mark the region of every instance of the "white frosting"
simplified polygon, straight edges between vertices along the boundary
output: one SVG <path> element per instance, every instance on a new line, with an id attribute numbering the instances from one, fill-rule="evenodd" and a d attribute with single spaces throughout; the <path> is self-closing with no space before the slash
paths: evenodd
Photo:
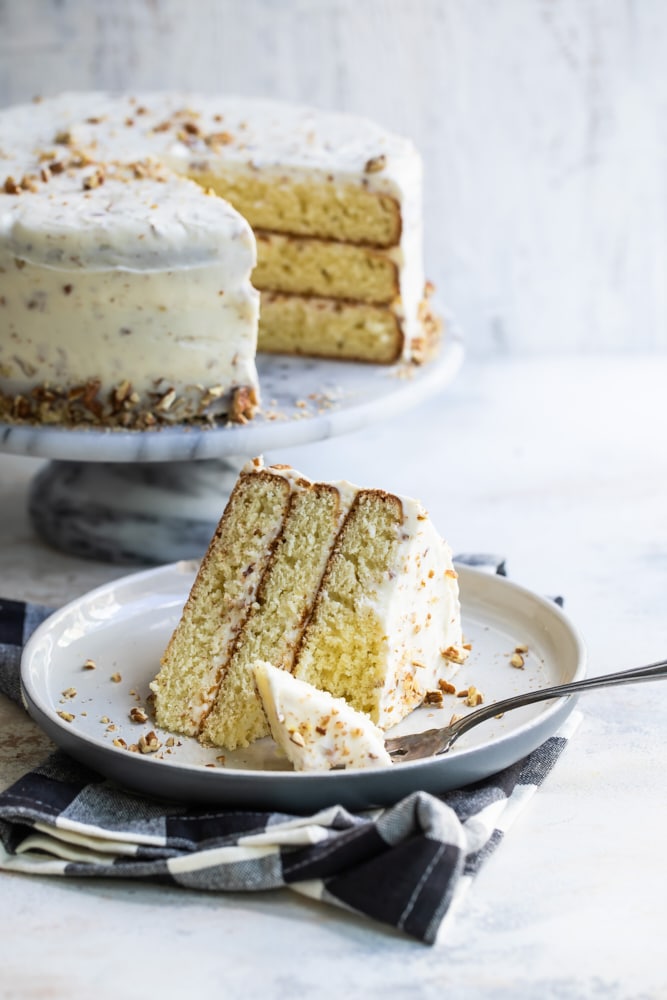
<path id="1" fill-rule="evenodd" d="M 420 159 L 412 143 L 365 118 L 263 99 L 165 92 L 144 94 L 137 98 L 101 93 L 74 93 L 0 112 L 0 150 L 6 155 L 34 148 L 35 140 L 52 149 L 55 132 L 67 129 L 74 145 L 95 151 L 100 158 L 117 159 L 120 148 L 136 159 L 150 154 L 179 173 L 222 169 L 226 172 L 273 171 L 275 177 L 288 176 L 357 184 L 362 174 L 368 189 L 403 199 L 406 193 L 419 188 L 421 177 Z M 365 173 L 367 162 L 384 156 L 383 169 Z M 225 136 L 222 142 L 211 142 L 210 136 Z M 185 131 L 194 124 L 198 133 Z"/>
<path id="2" fill-rule="evenodd" d="M 269 179 L 289 178 L 341 185 L 354 184 L 392 197 L 401 205 L 401 244 L 390 252 L 399 265 L 400 301 L 393 306 L 403 322 L 406 358 L 410 355 L 412 338 L 422 335 L 417 315 L 424 285 L 421 255 L 421 161 L 412 144 L 364 119 L 262 100 L 154 93 L 136 98 L 82 92 L 0 111 L 0 389 L 11 396 L 37 384 L 100 377 L 103 393 L 121 378 L 129 377 L 136 392 L 148 392 L 151 380 L 160 379 L 159 388 L 186 394 L 191 383 L 227 388 L 244 385 L 258 389 L 254 362 L 258 298 L 248 279 L 256 258 L 250 226 L 220 199 L 208 196 L 179 174 L 227 176 L 260 171 Z M 117 163 L 148 163 L 149 176 L 138 179 Z M 30 183 L 18 195 L 4 190 L 5 180 L 20 184 L 26 176 Z M 92 370 L 88 367 L 91 337 L 99 346 Z M 42 179 L 45 164 L 67 167 Z M 78 292 L 78 301 L 63 290 L 71 284 Z M 383 164 L 380 170 L 364 170 L 369 161 Z M 103 183 L 93 186 L 103 164 Z"/>
<path id="3" fill-rule="evenodd" d="M 157 177 L 135 177 L 133 169 L 114 164 L 104 166 L 104 183 L 89 190 L 83 189 L 87 179 L 95 177 L 97 168 L 92 164 L 69 174 L 54 177 L 39 189 L 4 200 L 2 219 L 3 250 L 14 257 L 50 268 L 74 272 L 122 269 L 132 271 L 163 271 L 166 263 L 177 269 L 219 264 L 227 286 L 243 284 L 255 262 L 254 243 L 249 225 L 222 199 L 206 195 L 196 183 L 161 170 L 150 161 L 143 161 L 148 171 L 155 169 Z"/>
<path id="4" fill-rule="evenodd" d="M 386 660 L 384 685 L 379 693 L 377 722 L 384 730 L 392 726 L 422 702 L 427 692 L 439 690 L 439 680 L 447 681 L 456 671 L 458 665 L 465 657 L 461 624 L 458 582 L 449 545 L 441 538 L 419 501 L 400 496 L 403 509 L 403 524 L 393 567 L 374 592 L 363 597 L 363 602 L 371 605 L 387 639 L 385 645 Z"/>
<path id="5" fill-rule="evenodd" d="M 209 389 L 209 414 L 227 409 L 232 389 L 244 386 L 259 390 L 255 362 L 259 297 L 249 281 L 257 257 L 250 225 L 224 201 L 207 196 L 199 186 L 147 160 L 122 164 L 99 160 L 99 151 L 56 142 L 62 105 L 57 101 L 0 114 L 2 143 L 13 152 L 4 165 L 7 177 L 19 184 L 28 176 L 28 187 L 13 195 L 9 180 L 0 196 L 0 388 L 9 396 L 28 394 L 35 384 L 64 389 L 95 379 L 99 381 L 98 401 L 105 404 L 113 390 L 128 380 L 138 408 L 153 410 L 158 400 L 177 398 L 172 419 L 183 419 L 198 413 Z M 87 94 L 78 113 L 83 114 L 92 99 Z M 47 108 L 51 111 L 48 128 L 42 116 Z M 168 420 L 170 406 L 163 406 L 163 417 Z M 47 163 L 59 165 L 43 172 Z"/>
<path id="6" fill-rule="evenodd" d="M 365 714 L 356 711 L 346 702 L 314 687 L 267 662 L 259 661 L 253 667 L 256 684 L 269 724 L 272 737 L 298 771 L 391 766 L 392 761 L 384 746 L 382 733 Z"/>

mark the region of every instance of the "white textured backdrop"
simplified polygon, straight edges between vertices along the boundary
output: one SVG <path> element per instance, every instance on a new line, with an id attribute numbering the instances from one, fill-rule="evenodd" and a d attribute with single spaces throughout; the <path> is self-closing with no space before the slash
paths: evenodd
<path id="1" fill-rule="evenodd" d="M 662 0 L 46 0 L 0 0 L 0 105 L 73 88 L 141 89 L 174 87 L 273 96 L 366 114 L 414 138 L 426 160 L 426 245 L 428 272 L 466 334 L 470 353 L 483 356 L 570 351 L 663 350 L 667 349 L 667 4 Z"/>

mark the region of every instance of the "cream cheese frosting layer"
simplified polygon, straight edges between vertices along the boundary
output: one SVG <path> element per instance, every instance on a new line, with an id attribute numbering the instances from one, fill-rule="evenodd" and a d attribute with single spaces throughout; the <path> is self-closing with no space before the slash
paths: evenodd
<path id="1" fill-rule="evenodd" d="M 382 580 L 375 593 L 367 597 L 392 642 L 387 651 L 387 665 L 384 686 L 378 691 L 377 724 L 385 730 L 422 702 L 427 692 L 439 689 L 439 682 L 451 678 L 466 655 L 462 636 L 458 579 L 453 566 L 450 546 L 439 535 L 419 501 L 402 496 L 403 522 L 394 569 L 396 578 Z"/>
<path id="2" fill-rule="evenodd" d="M 70 169 L 62 176 L 51 176 L 47 182 L 35 180 L 33 190 L 5 201 L 1 218 L 4 252 L 25 261 L 56 269 L 100 271 L 121 268 L 132 271 L 164 270 L 166 260 L 177 269 L 219 264 L 221 288 L 245 283 L 256 261 L 254 239 L 249 224 L 222 199 L 206 195 L 196 183 L 169 173 L 153 161 L 145 160 L 128 164 L 106 163 L 102 166 L 93 163 Z"/>
<path id="3" fill-rule="evenodd" d="M 119 148 L 126 149 L 131 158 L 153 155 L 181 174 L 223 163 L 230 169 L 274 170 L 277 175 L 300 174 L 337 183 L 358 183 L 361 174 L 368 190 L 403 197 L 403 192 L 421 182 L 421 161 L 412 143 L 365 118 L 269 100 L 230 96 L 155 92 L 132 97 L 103 93 L 73 93 L 0 112 L 3 152 L 35 148 L 31 133 L 48 148 L 57 136 L 79 147 L 96 150 L 100 156 L 117 160 Z"/>

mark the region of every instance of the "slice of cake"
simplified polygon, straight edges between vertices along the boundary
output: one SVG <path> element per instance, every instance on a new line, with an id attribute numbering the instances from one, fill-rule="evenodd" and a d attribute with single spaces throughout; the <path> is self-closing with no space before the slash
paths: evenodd
<path id="1" fill-rule="evenodd" d="M 345 701 L 296 678 L 291 673 L 260 660 L 253 669 L 256 684 L 272 737 L 281 748 L 296 770 L 303 771 L 392 766 L 391 758 L 385 748 L 382 731 L 363 713 L 354 710 Z"/>
<path id="2" fill-rule="evenodd" d="M 363 489 L 346 482 L 315 483 L 286 466 L 265 467 L 257 458 L 243 470 L 195 581 L 183 613 L 152 686 L 155 696 L 156 722 L 164 728 L 198 735 L 203 742 L 232 749 L 269 733 L 266 718 L 256 691 L 253 667 L 260 659 L 294 674 L 298 678 L 347 701 L 382 728 L 392 726 L 421 703 L 427 692 L 451 676 L 464 656 L 457 581 L 449 549 L 417 501 L 373 489 Z"/>
<path id="3" fill-rule="evenodd" d="M 165 423 L 251 418 L 258 404 L 255 350 L 385 363 L 423 358 L 438 328 L 426 298 L 422 261 L 421 161 L 412 143 L 365 119 L 263 100 L 164 93 L 134 97 L 82 92 L 0 111 L 0 419 L 144 429 Z M 258 297 L 249 282 L 250 271 L 262 299 L 258 321 Z"/>

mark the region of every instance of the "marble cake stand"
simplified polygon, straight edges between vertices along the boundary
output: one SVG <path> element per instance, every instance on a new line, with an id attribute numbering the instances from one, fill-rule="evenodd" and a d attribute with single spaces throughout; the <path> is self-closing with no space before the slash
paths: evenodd
<path id="1" fill-rule="evenodd" d="M 31 486 L 29 508 L 34 529 L 47 543 L 67 552 L 115 563 L 163 563 L 200 556 L 208 544 L 240 468 L 247 459 L 277 448 L 315 442 L 359 429 L 414 407 L 453 380 L 464 357 L 460 338 L 449 335 L 437 359 L 423 366 L 384 367 L 296 358 L 260 356 L 258 362 L 263 408 L 251 423 L 241 426 L 187 427 L 183 425 L 151 431 L 113 431 L 0 424 L 0 451 L 51 459 L 37 474 Z"/>

